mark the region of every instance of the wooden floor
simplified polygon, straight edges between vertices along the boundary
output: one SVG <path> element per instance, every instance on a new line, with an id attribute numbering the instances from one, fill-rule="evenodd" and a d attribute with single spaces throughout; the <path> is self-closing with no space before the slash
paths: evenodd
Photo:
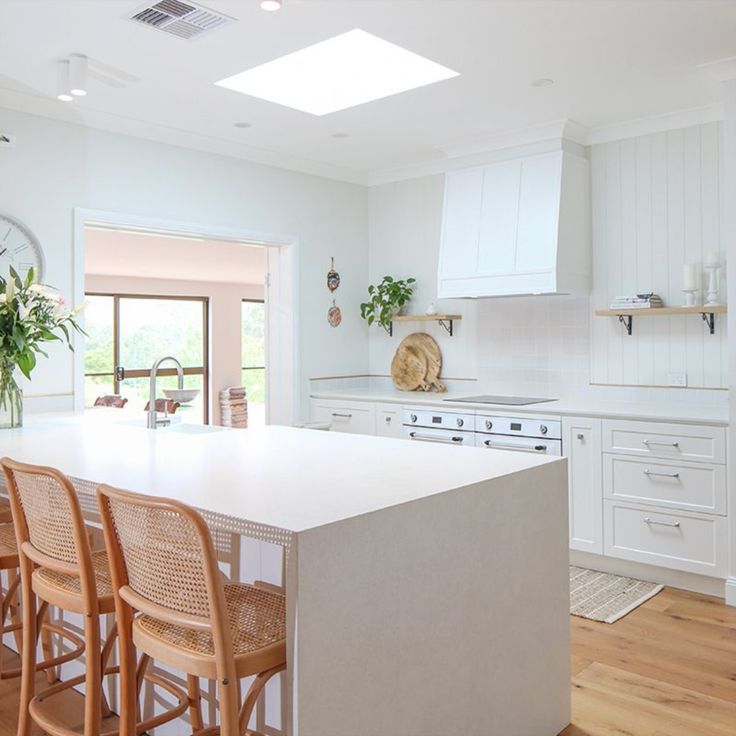
<path id="1" fill-rule="evenodd" d="M 571 616 L 572 644 L 572 701 L 573 723 L 560 736 L 736 736 L 736 608 L 729 608 L 719 599 L 666 588 L 658 595 L 613 625 L 602 624 Z M 14 736 L 17 710 L 17 681 L 0 682 L 0 736 Z M 64 709 L 78 705 L 80 697 L 70 693 Z"/>

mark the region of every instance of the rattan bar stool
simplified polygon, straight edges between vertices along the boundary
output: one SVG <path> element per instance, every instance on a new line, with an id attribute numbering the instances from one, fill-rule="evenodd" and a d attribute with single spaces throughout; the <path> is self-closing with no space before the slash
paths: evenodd
<path id="1" fill-rule="evenodd" d="M 114 613 L 115 605 L 106 550 L 92 552 L 79 500 L 69 480 L 55 469 L 19 463 L 5 458 L 0 461 L 6 477 L 17 540 L 22 592 L 22 668 L 18 736 L 30 736 L 32 721 L 51 736 L 80 736 L 80 731 L 60 722 L 53 709 L 53 696 L 74 687 L 84 684 L 84 705 L 83 736 L 101 736 L 104 717 L 111 715 L 101 686 L 104 676 L 118 672 L 120 668 L 107 666 L 117 635 L 116 630 L 102 643 L 100 621 L 101 615 Z M 39 599 L 42 611 L 48 605 L 83 616 L 84 639 L 76 638 L 79 645 L 73 657 L 86 653 L 84 674 L 53 684 L 37 695 L 35 691 L 37 610 Z M 134 723 L 134 729 L 139 733 L 179 717 L 189 706 L 189 698 L 181 689 L 157 677 L 155 681 L 177 699 L 175 707 L 143 723 Z M 74 635 L 61 627 L 51 626 L 51 630 L 74 639 Z M 142 671 L 136 674 L 136 688 L 140 686 L 143 678 L 155 680 Z M 72 657 L 68 654 L 55 663 L 70 661 Z M 119 732 L 115 729 L 105 732 L 111 736 Z"/>
<path id="2" fill-rule="evenodd" d="M 220 725 L 202 729 L 201 716 L 192 719 L 194 732 L 232 736 L 257 733 L 247 729 L 254 706 L 268 679 L 286 668 L 285 617 L 285 597 L 281 591 L 265 584 L 230 583 L 221 576 L 212 539 L 204 519 L 193 509 L 176 501 L 151 497 L 101 486 L 98 491 L 105 540 L 110 559 L 120 639 L 121 683 L 121 736 L 133 736 L 133 715 L 135 711 L 135 650 L 191 677 L 216 680 L 220 713 Z M 241 698 L 240 679 L 256 675 L 245 697 Z"/>

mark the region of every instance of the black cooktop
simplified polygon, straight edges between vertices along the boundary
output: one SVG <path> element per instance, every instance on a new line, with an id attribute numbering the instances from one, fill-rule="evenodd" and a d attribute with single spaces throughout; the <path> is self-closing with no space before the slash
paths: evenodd
<path id="1" fill-rule="evenodd" d="M 458 398 L 448 398 L 443 401 L 475 403 L 482 403 L 515 406 L 521 406 L 556 401 L 556 399 L 527 397 L 505 396 L 482 395 L 473 396 Z"/>

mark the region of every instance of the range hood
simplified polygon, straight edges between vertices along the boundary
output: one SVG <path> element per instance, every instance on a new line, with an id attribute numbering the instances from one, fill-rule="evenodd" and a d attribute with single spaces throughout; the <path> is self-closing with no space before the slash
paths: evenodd
<path id="1" fill-rule="evenodd" d="M 590 170 L 586 149 L 576 145 L 564 146 L 562 141 L 557 150 L 520 157 L 512 157 L 481 166 L 446 173 L 442 229 L 438 276 L 438 298 L 470 298 L 538 294 L 586 294 L 590 292 L 591 244 Z"/>

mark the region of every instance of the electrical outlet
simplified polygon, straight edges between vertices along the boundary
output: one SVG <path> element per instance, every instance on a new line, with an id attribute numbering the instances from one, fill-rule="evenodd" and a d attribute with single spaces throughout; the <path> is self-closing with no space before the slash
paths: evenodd
<path id="1" fill-rule="evenodd" d="M 675 387 L 687 387 L 687 373 L 673 372 L 668 374 L 668 385 Z"/>

